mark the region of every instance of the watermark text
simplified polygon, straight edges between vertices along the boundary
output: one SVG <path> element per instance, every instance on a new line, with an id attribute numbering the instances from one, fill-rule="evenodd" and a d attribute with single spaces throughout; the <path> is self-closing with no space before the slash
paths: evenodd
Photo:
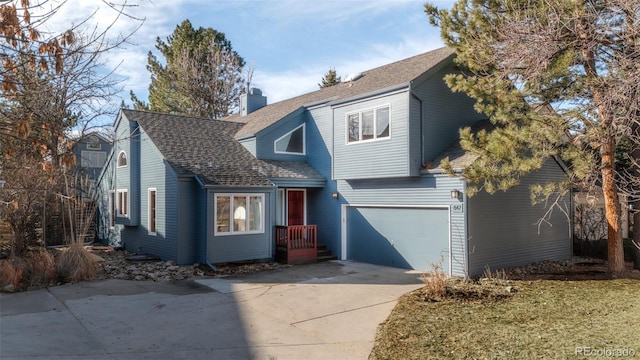
<path id="1" fill-rule="evenodd" d="M 633 348 L 599 348 L 580 346 L 575 348 L 574 356 L 579 357 L 597 357 L 616 358 L 635 357 L 637 351 Z"/>

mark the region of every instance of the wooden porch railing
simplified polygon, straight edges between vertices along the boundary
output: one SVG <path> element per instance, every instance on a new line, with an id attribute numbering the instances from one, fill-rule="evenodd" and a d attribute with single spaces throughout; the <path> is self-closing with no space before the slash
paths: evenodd
<path id="1" fill-rule="evenodd" d="M 276 236 L 276 261 L 292 264 L 298 264 L 311 262 L 315 262 L 317 257 L 317 225 L 296 225 L 294 226 L 275 226 Z"/>

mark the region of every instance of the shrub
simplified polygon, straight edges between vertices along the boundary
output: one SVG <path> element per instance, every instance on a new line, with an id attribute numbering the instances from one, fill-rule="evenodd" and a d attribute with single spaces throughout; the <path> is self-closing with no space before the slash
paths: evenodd
<path id="1" fill-rule="evenodd" d="M 23 277 L 23 267 L 20 259 L 13 259 L 9 260 L 0 260 L 0 288 L 4 289 L 11 284 L 10 290 L 15 290 L 19 288 Z"/>
<path id="2" fill-rule="evenodd" d="M 46 286 L 57 280 L 57 270 L 54 256 L 50 252 L 43 250 L 40 251 L 32 252 L 27 255 L 25 259 L 25 272 L 24 277 L 25 285 L 31 287 L 39 287 Z"/>
<path id="3" fill-rule="evenodd" d="M 74 282 L 93 279 L 97 276 L 100 267 L 96 260 L 89 251 L 79 244 L 72 244 L 69 248 L 65 249 L 58 257 L 58 274 L 60 279 L 65 281 Z"/>
<path id="4" fill-rule="evenodd" d="M 446 285 L 446 281 L 448 277 L 443 270 L 443 259 L 441 256 L 441 260 L 437 263 L 430 265 L 431 270 L 422 274 L 422 280 L 425 285 L 423 289 L 425 295 L 430 298 L 434 299 L 438 299 L 444 297 L 447 292 Z"/>

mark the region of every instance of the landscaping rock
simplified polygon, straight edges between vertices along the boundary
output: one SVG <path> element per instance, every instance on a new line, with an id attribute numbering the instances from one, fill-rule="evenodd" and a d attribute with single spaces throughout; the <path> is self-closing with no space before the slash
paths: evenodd
<path id="1" fill-rule="evenodd" d="M 119 250 L 106 246 L 98 246 L 88 248 L 102 259 L 100 265 L 103 271 L 99 279 L 121 279 L 141 281 L 174 281 L 192 278 L 238 275 L 271 270 L 291 266 L 272 262 L 257 262 L 238 264 L 220 264 L 216 266 L 217 272 L 214 272 L 209 266 L 198 263 L 191 265 L 178 266 L 173 260 L 165 261 L 141 261 L 136 257 L 125 251 Z M 137 259 L 134 261 L 129 261 L 126 259 Z"/>

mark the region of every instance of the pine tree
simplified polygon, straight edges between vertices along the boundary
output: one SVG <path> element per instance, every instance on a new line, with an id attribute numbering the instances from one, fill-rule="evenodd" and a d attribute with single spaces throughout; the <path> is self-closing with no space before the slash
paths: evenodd
<path id="1" fill-rule="evenodd" d="M 337 76 L 336 70 L 334 68 L 330 68 L 327 73 L 323 76 L 321 83 L 317 85 L 321 88 L 329 87 L 340 83 L 341 81 L 341 77 Z"/>
<path id="2" fill-rule="evenodd" d="M 147 68 L 151 75 L 151 83 L 149 87 L 149 104 L 145 103 L 137 98 L 132 91 L 131 98 L 135 108 L 168 113 L 179 113 L 196 116 L 214 118 L 221 118 L 228 115 L 238 107 L 240 95 L 244 88 L 243 69 L 245 62 L 232 48 L 230 41 L 226 39 L 225 34 L 210 28 L 194 28 L 189 20 L 184 20 L 165 41 L 157 38 L 155 47 L 165 59 L 160 61 L 153 53 L 149 51 Z"/>
<path id="3" fill-rule="evenodd" d="M 615 152 L 621 139 L 629 139 L 635 146 L 639 146 L 640 102 L 640 24 L 637 20 L 638 0 L 591 1 L 561 0 L 552 1 L 508 0 L 458 0 L 450 10 L 440 10 L 429 4 L 424 6 L 432 24 L 440 27 L 443 40 L 457 53 L 456 61 L 465 72 L 445 78 L 448 84 L 454 91 L 464 92 L 476 100 L 476 108 L 487 115 L 496 126 L 495 130 L 472 134 L 468 128 L 461 131 L 462 147 L 480 156 L 478 161 L 464 169 L 463 173 L 475 186 L 475 190 L 484 189 L 490 193 L 517 185 L 521 177 L 542 167 L 545 160 L 552 156 L 560 156 L 568 165 L 569 182 L 535 186 L 533 195 L 547 199 L 555 192 L 566 192 L 572 184 L 601 191 L 604 197 L 606 218 L 608 223 L 608 261 L 611 272 L 625 271 L 621 231 L 621 210 L 618 191 L 632 188 L 639 178 L 630 178 L 634 171 L 616 172 Z M 554 111 L 538 111 L 550 107 Z M 637 158 L 633 165 L 637 168 Z"/>

